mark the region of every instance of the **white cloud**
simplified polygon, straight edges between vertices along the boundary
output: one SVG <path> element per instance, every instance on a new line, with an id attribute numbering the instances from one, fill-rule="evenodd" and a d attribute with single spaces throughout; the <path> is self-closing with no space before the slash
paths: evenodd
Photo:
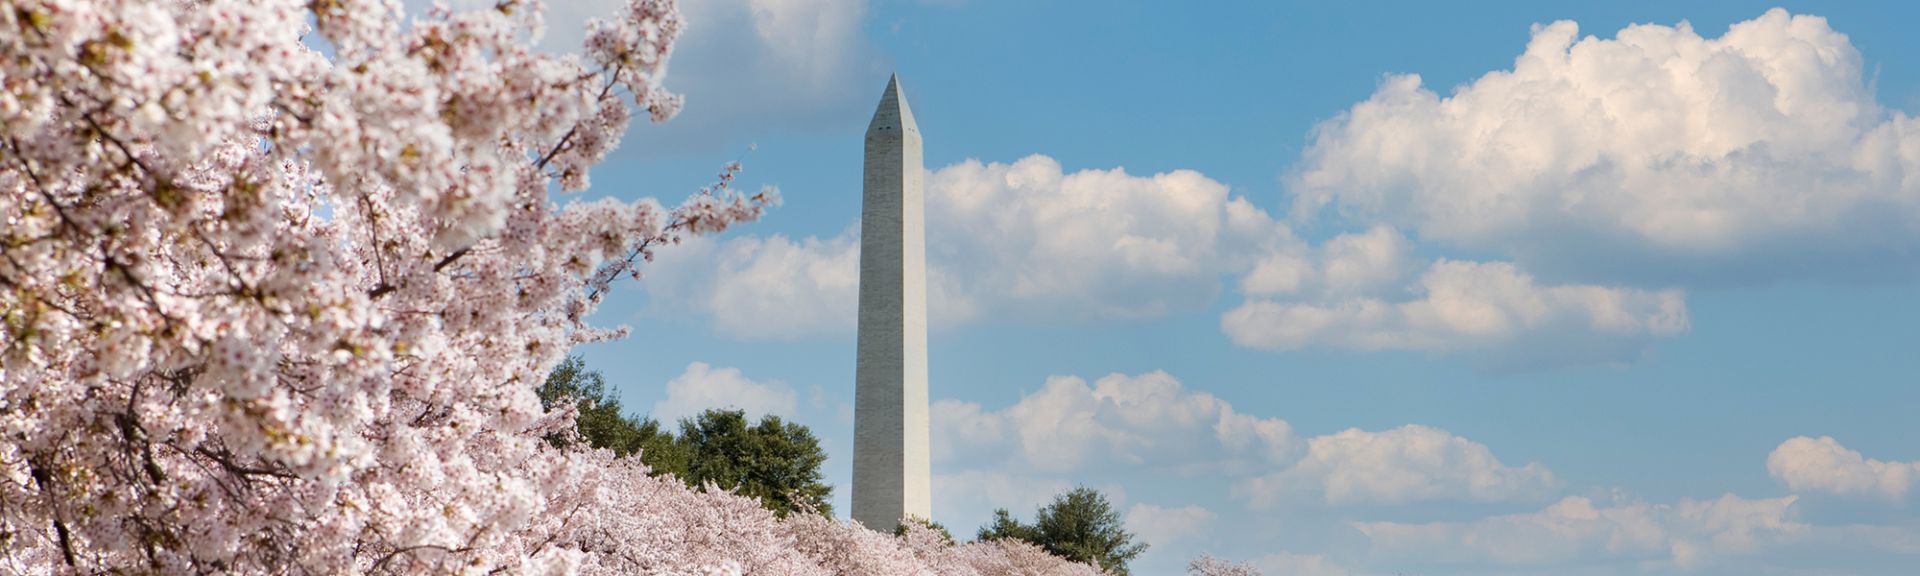
<path id="1" fill-rule="evenodd" d="M 792 76 L 810 88 L 821 89 L 840 75 L 849 64 L 850 53 L 854 50 L 866 4 L 865 0 L 746 0 L 744 10 L 758 39 L 774 61 L 779 64 L 778 71 Z M 712 2 L 689 2 L 691 17 L 726 18 L 730 8 L 736 10 L 740 3 Z M 719 8 L 708 13 L 707 7 Z"/>
<path id="2" fill-rule="evenodd" d="M 1146 318 L 1202 309 L 1220 294 L 1222 276 L 1238 274 L 1247 301 L 1222 317 L 1222 329 L 1239 346 L 1270 350 L 1328 348 L 1498 352 L 1507 365 L 1631 360 L 1651 339 L 1684 332 L 1688 321 L 1683 293 L 1588 285 L 1542 285 L 1510 263 L 1442 260 L 1422 266 L 1409 241 L 1391 227 L 1378 226 L 1311 246 L 1247 200 L 1231 197 L 1226 186 L 1190 170 L 1136 177 L 1119 169 L 1066 172 L 1052 158 L 1036 155 L 1008 164 L 967 161 L 932 172 L 928 179 L 929 312 L 936 328 L 985 318 L 1049 321 Z M 858 225 L 833 238 L 738 237 L 717 245 L 702 239 L 662 254 L 649 283 L 658 309 L 692 309 L 712 315 L 718 331 L 740 338 L 790 338 L 851 333 L 857 313 Z"/>
<path id="3" fill-rule="evenodd" d="M 1354 429 L 1308 440 L 1307 455 L 1291 467 L 1275 473 L 1242 481 L 1233 490 L 1257 508 L 1271 507 L 1301 494 L 1316 494 L 1332 505 L 1391 504 L 1439 500 L 1508 501 L 1541 499 L 1558 489 L 1560 483 L 1549 470 L 1536 462 L 1513 468 L 1500 462 L 1486 446 L 1429 426 L 1409 425 L 1377 433 Z"/>
<path id="4" fill-rule="evenodd" d="M 1125 528 L 1137 536 L 1136 542 L 1145 542 L 1154 547 L 1162 547 L 1181 542 L 1205 539 L 1218 515 L 1202 506 L 1189 506 L 1170 508 L 1142 503 L 1133 506 L 1127 513 L 1125 519 Z"/>
<path id="5" fill-rule="evenodd" d="M 1689 321 L 1683 292 L 1676 290 L 1655 291 L 1593 285 L 1542 285 L 1510 262 L 1432 261 L 1418 277 L 1408 278 L 1417 267 L 1409 241 L 1391 227 L 1377 226 L 1362 233 L 1340 235 L 1313 249 L 1300 242 L 1276 242 L 1239 282 L 1247 301 L 1222 316 L 1222 329 L 1236 345 L 1267 350 L 1334 348 L 1366 350 L 1493 351 L 1504 365 L 1528 365 L 1626 360 L 1639 353 L 1650 339 L 1684 333 Z"/>
<path id="6" fill-rule="evenodd" d="M 849 329 L 857 317 L 858 242 L 850 232 L 829 240 L 807 239 L 795 242 L 778 235 L 765 239 L 742 237 L 726 242 L 717 255 L 718 277 L 709 296 L 716 325 L 724 332 L 741 335 L 792 337 L 814 332 Z"/>
<path id="7" fill-rule="evenodd" d="M 1068 320 L 1155 317 L 1174 311 L 1203 309 L 1220 292 L 1220 276 L 1249 266 L 1257 247 L 1296 242 L 1285 228 L 1243 199 L 1229 198 L 1227 187 L 1190 170 L 1136 177 L 1118 169 L 1065 173 L 1054 159 L 1035 155 L 1010 164 L 967 161 L 928 174 L 929 313 L 935 326 L 948 326 L 984 317 Z M 720 332 L 742 338 L 787 338 L 852 332 L 857 314 L 859 241 L 857 223 L 833 239 L 740 236 L 718 244 L 701 238 L 663 253 L 650 271 L 649 291 L 665 308 L 689 308 L 712 315 Z"/>
<path id="8" fill-rule="evenodd" d="M 848 118 L 865 118 L 885 85 L 885 70 L 862 28 L 869 3 L 865 0 L 698 0 L 681 2 L 688 21 L 687 30 L 674 58 L 674 73 L 668 85 L 688 97 L 681 117 L 661 128 L 659 136 L 634 143 L 650 152 L 677 153 L 692 145 L 712 143 L 736 146 L 782 132 L 845 128 L 838 124 Z"/>
<path id="9" fill-rule="evenodd" d="M 1222 316 L 1222 328 L 1237 345 L 1270 350 L 1291 350 L 1316 347 L 1448 351 L 1500 348 L 1522 340 L 1563 339 L 1612 340 L 1616 347 L 1635 352 L 1646 339 L 1683 333 L 1689 326 L 1683 294 L 1677 290 L 1651 291 L 1587 285 L 1540 285 L 1512 264 L 1439 260 L 1427 268 L 1405 299 L 1352 298 L 1299 302 L 1255 298 Z"/>
<path id="10" fill-rule="evenodd" d="M 1598 507 L 1587 497 L 1568 497 L 1537 512 L 1486 518 L 1469 522 L 1442 522 L 1419 524 L 1388 522 L 1358 522 L 1353 525 L 1368 537 L 1374 560 L 1425 565 L 1521 566 L 1540 567 L 1598 561 L 1640 561 L 1639 570 L 1661 567 L 1698 568 L 1724 557 L 1756 553 L 1772 545 L 1803 537 L 1811 528 L 1794 520 L 1794 497 L 1752 500 L 1729 494 L 1713 500 L 1699 501 L 1687 499 L 1673 505 L 1632 502 Z"/>
<path id="11" fill-rule="evenodd" d="M 695 416 L 709 408 L 744 410 L 750 420 L 769 415 L 777 415 L 790 418 L 796 414 L 797 394 L 787 384 L 777 381 L 756 382 L 746 378 L 738 368 L 715 368 L 703 362 L 693 362 L 685 372 L 667 383 L 665 398 L 655 404 L 650 416 L 664 422 L 673 422 L 682 418 Z"/>
<path id="12" fill-rule="evenodd" d="M 1264 574 L 1276 576 L 1349 576 L 1352 572 L 1321 555 L 1313 554 L 1298 554 L 1286 552 L 1280 552 L 1260 557 L 1252 561 L 1252 564 Z"/>
<path id="13" fill-rule="evenodd" d="M 1297 449 L 1291 426 L 1279 419 L 1254 417 L 1236 412 L 1228 403 L 1205 392 L 1186 391 L 1179 381 L 1162 371 L 1133 376 L 1109 375 L 1090 385 L 1080 377 L 1050 377 L 1043 388 L 1005 409 L 988 411 L 973 403 L 944 399 L 932 406 L 933 448 L 937 459 L 959 461 L 989 459 L 1002 454 L 1023 468 L 1055 472 L 1084 470 L 1093 465 L 1154 469 L 1190 474 L 1253 463 L 1285 463 Z"/>
<path id="14" fill-rule="evenodd" d="M 1017 437 L 1009 418 L 1004 413 L 984 410 L 980 404 L 948 399 L 934 401 L 930 409 L 932 432 L 930 440 L 935 460 L 952 461 L 977 461 L 1007 454 L 1011 439 Z"/>
<path id="15" fill-rule="evenodd" d="M 1864 458 L 1861 453 L 1847 448 L 1830 437 L 1811 438 L 1802 436 L 1786 440 L 1769 454 L 1767 468 L 1770 475 L 1797 492 L 1815 492 L 1849 496 L 1872 496 L 1901 503 L 1916 481 L 1920 481 L 1920 462 L 1888 462 Z"/>
<path id="16" fill-rule="evenodd" d="M 649 265 L 646 286 L 655 313 L 696 311 L 710 317 L 717 332 L 744 339 L 780 339 L 851 332 L 857 318 L 859 248 L 856 234 L 851 230 L 831 239 L 807 238 L 797 241 L 778 235 L 767 237 L 741 236 L 720 242 L 699 236 L 663 252 Z"/>
<path id="17" fill-rule="evenodd" d="M 1251 296 L 1282 296 L 1330 298 L 1352 298 L 1378 294 L 1402 287 L 1401 283 L 1414 266 L 1408 253 L 1411 247 L 1405 237 L 1391 227 L 1377 226 L 1363 233 L 1338 235 L 1315 250 L 1300 242 L 1278 245 L 1262 257 L 1240 281 L 1240 291 Z"/>
<path id="18" fill-rule="evenodd" d="M 690 148 L 739 143 L 730 140 L 764 136 L 768 131 L 825 126 L 825 122 L 857 114 L 883 87 L 884 74 L 861 27 L 867 12 L 868 0 L 683 0 L 679 4 L 686 25 L 675 51 L 666 87 L 687 97 L 685 108 L 674 122 L 649 128 L 654 137 L 627 139 L 625 149 L 639 149 L 651 154 L 683 152 Z M 588 19 L 612 17 L 627 0 L 568 0 L 545 2 L 545 28 L 540 48 L 559 52 L 580 52 Z M 491 9 L 493 0 L 452 0 L 451 5 L 460 10 Z M 424 14 L 429 1 L 406 0 L 409 14 Z"/>
<path id="19" fill-rule="evenodd" d="M 866 12 L 866 0 L 692 0 L 679 3 L 687 27 L 678 46 L 676 62 L 709 59 L 708 51 L 750 56 L 749 60 L 733 64 L 760 67 L 800 87 L 818 89 L 847 70 L 863 47 L 859 25 Z M 612 18 L 627 0 L 570 0 L 545 3 L 543 49 L 579 52 L 588 20 Z M 492 8 L 490 0 L 456 0 L 454 6 L 467 10 Z M 723 45 L 748 49 L 740 52 L 724 52 Z M 737 68 L 725 71 L 725 75 L 744 75 Z M 718 77 L 724 68 L 707 71 Z"/>
<path id="20" fill-rule="evenodd" d="M 1733 26 L 1720 38 L 1702 38 L 1689 26 L 1631 25 L 1611 40 L 1580 36 L 1572 21 L 1539 26 L 1512 70 L 1490 72 L 1442 98 L 1411 75 L 1388 77 L 1371 97 L 1321 126 L 1291 180 L 1297 217 L 1306 217 L 1331 204 L 1350 217 L 1413 228 L 1423 237 L 1475 248 L 1511 251 L 1529 268 L 1581 277 L 1635 275 L 1650 279 L 1691 279 L 1714 275 L 1780 276 L 1805 268 L 1839 266 L 1884 270 L 1884 254 L 1901 254 L 1909 270 L 1920 243 L 1920 119 L 1880 108 L 1863 76 L 1861 54 L 1822 18 L 1775 11 Z"/>
<path id="21" fill-rule="evenodd" d="M 1795 566 L 1830 566 L 1836 555 L 1858 560 L 1858 566 L 1893 566 L 1920 550 L 1913 525 L 1811 524 L 1798 520 L 1798 497 L 1751 499 L 1730 494 L 1711 499 L 1648 504 L 1616 493 L 1611 499 L 1571 496 L 1530 512 L 1439 522 L 1400 522 L 1405 513 L 1454 515 L 1466 509 L 1444 503 L 1475 502 L 1483 506 L 1547 501 L 1561 493 L 1561 481 L 1541 464 L 1508 465 L 1487 446 L 1432 427 L 1412 425 L 1376 432 L 1353 429 L 1300 441 L 1284 421 L 1241 414 L 1223 401 L 1155 372 L 1133 376 L 1113 375 L 1094 382 L 1059 376 L 1007 408 L 991 409 L 970 402 L 940 401 L 934 407 L 935 511 L 948 526 L 979 526 L 993 508 L 1006 508 L 1022 517 L 1078 482 L 1094 483 L 1126 512 L 1127 528 L 1159 550 L 1142 562 L 1156 566 L 1226 542 L 1263 545 L 1315 532 L 1320 547 L 1255 557 L 1253 563 L 1270 574 L 1391 573 L 1399 567 L 1422 573 L 1533 574 L 1701 573 L 1749 574 Z M 1126 490 L 1159 495 L 1171 486 L 1174 494 L 1228 497 L 1234 512 L 1205 500 L 1182 507 L 1121 503 Z M 1272 523 L 1246 521 L 1273 516 L 1268 510 L 1291 507 L 1278 533 Z M 1271 425 L 1272 443 L 1237 421 Z M 1237 526 L 1234 534 L 1219 532 L 1222 521 Z"/>
<path id="22" fill-rule="evenodd" d="M 932 448 L 938 465 L 1030 475 L 1089 474 L 1111 469 L 1188 478 L 1241 478 L 1232 493 L 1262 509 L 1301 499 L 1320 500 L 1332 505 L 1387 504 L 1442 500 L 1504 501 L 1544 499 L 1560 486 L 1553 474 L 1537 462 L 1516 467 L 1503 464 L 1485 446 L 1431 427 L 1412 425 L 1380 432 L 1351 430 L 1301 441 L 1286 421 L 1245 414 L 1207 392 L 1187 390 L 1176 378 L 1158 371 L 1132 376 L 1113 374 L 1091 383 L 1073 376 L 1050 377 L 1044 386 L 1004 409 L 990 410 L 971 402 L 939 400 L 932 407 Z"/>
<path id="23" fill-rule="evenodd" d="M 1012 317 L 1070 318 L 1140 318 L 1205 307 L 1219 292 L 1221 274 L 1244 269 L 1258 247 L 1291 237 L 1290 232 L 1243 199 L 1231 197 L 1227 186 L 1189 169 L 1138 177 L 1120 169 L 1065 172 L 1055 159 L 1034 154 L 1010 164 L 967 161 L 933 171 L 927 179 L 929 260 L 951 280 L 951 297 L 983 313 Z"/>

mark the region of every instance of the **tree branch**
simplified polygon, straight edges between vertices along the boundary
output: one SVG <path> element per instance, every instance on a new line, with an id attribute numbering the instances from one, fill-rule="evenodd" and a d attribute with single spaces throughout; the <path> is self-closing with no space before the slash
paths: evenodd
<path id="1" fill-rule="evenodd" d="M 75 554 L 72 548 L 70 531 L 61 518 L 58 505 L 54 504 L 53 514 L 54 518 L 53 522 L 64 561 L 70 567 L 76 566 Z M 29 467 L 31 476 L 50 501 L 55 500 L 50 475 L 40 464 L 29 459 Z"/>
<path id="2" fill-rule="evenodd" d="M 556 156 L 578 131 L 579 126 L 577 122 L 552 148 L 535 163 L 536 168 L 543 169 Z M 617 67 L 612 70 L 607 82 L 604 86 L 595 100 L 604 100 L 611 93 L 611 89 L 616 85 L 618 77 L 623 71 L 624 67 Z"/>
<path id="3" fill-rule="evenodd" d="M 548 151 L 535 161 L 535 168 L 542 170 L 568 145 L 579 129 L 579 123 L 575 123 Z M 459 260 L 471 251 L 472 245 L 456 250 L 440 260 L 433 267 L 433 271 L 437 273 Z M 611 92 L 624 68 L 617 67 L 612 69 L 606 81 L 595 100 L 605 100 Z M 368 292 L 370 298 L 378 298 L 392 292 L 398 288 L 384 281 Z"/>

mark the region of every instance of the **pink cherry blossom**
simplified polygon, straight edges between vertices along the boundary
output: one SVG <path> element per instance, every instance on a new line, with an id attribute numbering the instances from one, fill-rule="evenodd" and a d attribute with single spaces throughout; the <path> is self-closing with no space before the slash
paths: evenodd
<path id="1" fill-rule="evenodd" d="M 592 23 L 582 56 L 535 52 L 543 7 L 536 1 L 500 0 L 492 8 L 459 13 L 443 7 L 409 23 L 396 0 L 0 0 L 0 263 L 0 573 L 339 574 L 351 573 L 568 574 L 1093 574 L 1095 570 L 1017 543 L 948 544 L 921 530 L 901 539 L 811 514 L 781 521 L 753 500 L 711 487 L 697 491 L 603 451 L 553 449 L 539 438 L 572 427 L 570 411 L 543 412 L 533 387 L 576 344 L 621 336 L 585 320 L 621 277 L 638 278 L 656 250 L 758 218 L 777 196 L 732 188 L 739 165 L 725 167 L 717 183 L 670 208 L 653 201 L 560 202 L 556 195 L 588 188 L 590 170 L 620 144 L 634 106 L 656 122 L 671 119 L 682 101 L 662 85 L 683 19 L 672 0 L 632 0 L 610 19 Z"/>
<path id="2" fill-rule="evenodd" d="M 715 232 L 756 217 L 775 197 L 716 186 L 671 209 L 645 202 L 559 203 L 554 194 L 586 188 L 588 171 L 619 144 L 634 104 L 665 121 L 679 104 L 660 84 L 682 21 L 673 2 L 636 1 L 596 29 L 586 58 L 531 50 L 541 6 L 509 0 L 466 14 L 441 8 L 408 25 L 398 3 L 367 0 L 151 2 L 124 0 L 21 0 L 0 8 L 0 216 L 5 218 L 0 286 L 0 572 L 307 573 L 396 572 L 575 572 L 595 564 L 582 528 L 604 514 L 604 479 L 635 476 L 603 457 L 551 450 L 537 439 L 570 416 L 542 412 L 531 387 L 574 344 L 618 335 L 584 322 L 616 278 L 685 234 Z"/>

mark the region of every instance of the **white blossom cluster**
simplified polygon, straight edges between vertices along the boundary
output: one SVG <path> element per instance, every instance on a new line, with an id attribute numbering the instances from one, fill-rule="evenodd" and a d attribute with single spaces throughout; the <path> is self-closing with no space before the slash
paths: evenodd
<path id="1" fill-rule="evenodd" d="M 1070 562 L 1025 542 L 1003 540 L 957 544 L 919 523 L 908 522 L 904 536 L 897 537 L 815 514 L 795 514 L 782 521 L 753 499 L 726 493 L 710 485 L 704 490 L 690 490 L 676 478 L 647 476 L 645 467 L 632 460 L 599 461 L 598 474 L 586 480 L 587 489 L 568 494 L 581 500 L 558 506 L 566 512 L 561 517 L 539 519 L 579 548 L 558 548 L 550 552 L 584 574 L 610 576 L 636 574 L 687 575 L 880 576 L 1100 576 L 1104 573 L 1090 564 Z M 589 459 L 605 459 L 605 453 L 579 455 Z"/>
<path id="2" fill-rule="evenodd" d="M 1262 576 L 1261 572 L 1251 564 L 1245 563 L 1238 563 L 1220 559 L 1209 555 L 1204 555 L 1191 561 L 1188 566 L 1188 572 L 1190 576 Z"/>

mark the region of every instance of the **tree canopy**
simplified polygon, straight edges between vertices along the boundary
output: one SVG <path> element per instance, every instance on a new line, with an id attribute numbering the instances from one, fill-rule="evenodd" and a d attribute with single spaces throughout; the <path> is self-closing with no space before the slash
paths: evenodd
<path id="1" fill-rule="evenodd" d="M 695 486 L 709 481 L 722 488 L 759 499 L 780 516 L 810 508 L 831 516 L 829 500 L 832 487 L 824 482 L 820 469 L 827 457 L 808 427 L 769 414 L 750 427 L 743 410 L 707 410 L 696 417 L 682 420 L 677 443 L 686 453 L 687 471 L 686 480 Z"/>
<path id="2" fill-rule="evenodd" d="M 1124 576 L 1128 574 L 1127 564 L 1146 550 L 1147 544 L 1134 542 L 1134 536 L 1124 529 L 1124 521 L 1105 496 L 1098 491 L 1087 487 L 1078 487 L 1055 497 L 1053 501 L 1037 510 L 1034 522 L 1030 524 L 1021 522 L 1004 509 L 997 509 L 992 520 L 978 532 L 977 539 L 983 541 L 1011 539 L 1030 543 L 1069 560 L 1092 563 L 1113 574 Z"/>

